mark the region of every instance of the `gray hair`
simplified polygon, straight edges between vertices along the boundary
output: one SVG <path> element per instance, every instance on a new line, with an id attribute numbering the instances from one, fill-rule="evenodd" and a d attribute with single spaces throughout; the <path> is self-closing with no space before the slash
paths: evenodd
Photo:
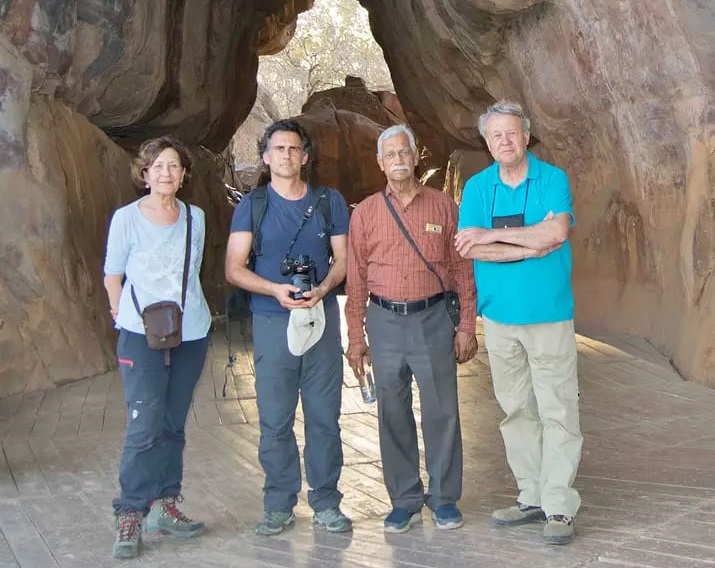
<path id="1" fill-rule="evenodd" d="M 479 117 L 478 126 L 481 136 L 486 140 L 486 126 L 489 119 L 495 116 L 504 115 L 509 115 L 518 117 L 521 121 L 524 133 L 528 134 L 530 131 L 530 120 L 526 115 L 522 107 L 519 103 L 507 100 L 501 100 L 489 106 L 486 111 Z"/>
<path id="2" fill-rule="evenodd" d="M 416 153 L 417 149 L 416 140 L 413 131 L 405 124 L 398 124 L 389 127 L 381 133 L 377 141 L 377 154 L 380 158 L 382 155 L 382 144 L 388 139 L 399 134 L 403 133 L 407 136 L 411 150 Z"/>

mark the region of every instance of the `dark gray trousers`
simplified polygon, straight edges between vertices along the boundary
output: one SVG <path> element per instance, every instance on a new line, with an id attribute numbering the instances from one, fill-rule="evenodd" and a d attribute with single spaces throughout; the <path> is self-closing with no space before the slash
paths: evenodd
<path id="1" fill-rule="evenodd" d="M 462 490 L 462 446 L 458 407 L 456 364 L 454 352 L 454 327 L 442 301 L 426 310 L 407 315 L 397 315 L 371 302 L 367 309 L 366 326 L 377 392 L 380 444 L 385 484 L 394 507 L 401 507 L 412 511 L 417 510 L 425 504 L 433 510 L 445 503 L 455 503 L 460 499 Z M 429 486 L 425 495 L 419 468 L 419 454 L 415 419 L 413 414 L 411 385 L 413 374 L 418 386 L 421 404 L 421 424 L 425 449 L 425 462 L 429 477 Z"/>
<path id="2" fill-rule="evenodd" d="M 195 387 L 200 377 L 207 354 L 208 338 L 183 342 L 171 351 L 171 366 L 165 366 L 164 351 L 149 349 L 145 336 L 122 329 L 119 334 L 117 353 L 128 411 L 125 439 L 119 468 L 120 496 L 113 500 L 114 512 L 139 511 L 147 514 L 154 499 L 177 496 L 181 493 L 183 474 L 183 455 L 185 444 L 185 425 Z"/>
<path id="3" fill-rule="evenodd" d="M 287 340 L 288 315 L 253 315 L 253 336 L 257 402 L 260 424 L 259 460 L 265 472 L 264 497 L 264 511 L 291 511 L 297 502 L 297 494 L 301 489 L 301 474 L 299 452 L 294 431 L 295 413 L 300 396 L 305 423 L 305 439 L 304 456 L 307 481 L 311 489 L 308 493 L 308 503 L 316 511 L 337 507 L 343 497 L 337 488 L 343 461 L 339 422 L 342 389 L 343 367 L 338 304 L 325 305 L 326 325 L 322 338 L 302 356 L 293 356 L 288 349 Z"/>

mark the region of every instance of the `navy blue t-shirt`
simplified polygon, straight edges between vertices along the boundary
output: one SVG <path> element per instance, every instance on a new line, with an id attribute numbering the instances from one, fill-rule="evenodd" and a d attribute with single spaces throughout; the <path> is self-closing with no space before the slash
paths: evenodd
<path id="1" fill-rule="evenodd" d="M 290 284 L 291 275 L 282 276 L 280 267 L 289 246 L 313 197 L 310 191 L 300 200 L 290 200 L 283 198 L 268 184 L 267 197 L 267 206 L 260 229 L 261 237 L 261 255 L 255 258 L 254 273 L 270 281 Z M 325 233 L 326 221 L 317 206 L 314 212 L 301 231 L 290 255 L 294 259 L 301 255 L 308 255 L 315 263 L 318 284 L 324 279 L 329 269 L 329 236 Z M 332 236 L 347 234 L 349 221 L 346 203 L 342 195 L 334 189 L 328 189 L 331 210 Z M 250 294 L 250 308 L 252 313 L 262 315 L 288 313 L 274 297 L 257 294 Z M 230 232 L 251 231 L 251 213 L 252 201 L 249 194 L 239 202 L 234 212 Z M 327 307 L 336 302 L 336 293 L 334 289 L 323 299 Z"/>

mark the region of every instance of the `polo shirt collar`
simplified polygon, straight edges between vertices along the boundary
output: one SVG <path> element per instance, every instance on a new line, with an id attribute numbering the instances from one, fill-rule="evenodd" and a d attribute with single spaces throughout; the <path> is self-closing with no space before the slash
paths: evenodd
<path id="1" fill-rule="evenodd" d="M 527 172 L 526 179 L 534 180 L 541 176 L 541 161 L 529 151 L 526 152 L 528 163 L 528 167 Z"/>
<path id="2" fill-rule="evenodd" d="M 541 167 L 542 161 L 537 158 L 534 154 L 527 150 L 526 154 L 528 162 L 527 173 L 524 180 L 537 180 L 541 175 L 542 165 Z M 499 165 L 495 160 L 492 165 L 495 181 L 501 183 L 499 175 Z"/>

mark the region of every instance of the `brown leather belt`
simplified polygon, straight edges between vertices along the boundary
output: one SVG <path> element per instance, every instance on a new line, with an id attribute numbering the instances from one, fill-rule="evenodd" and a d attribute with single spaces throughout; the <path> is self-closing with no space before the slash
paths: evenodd
<path id="1" fill-rule="evenodd" d="M 370 293 L 369 297 L 372 302 L 398 315 L 406 315 L 424 310 L 436 304 L 445 298 L 442 292 L 425 299 L 408 301 L 394 301 L 385 299 Z"/>

